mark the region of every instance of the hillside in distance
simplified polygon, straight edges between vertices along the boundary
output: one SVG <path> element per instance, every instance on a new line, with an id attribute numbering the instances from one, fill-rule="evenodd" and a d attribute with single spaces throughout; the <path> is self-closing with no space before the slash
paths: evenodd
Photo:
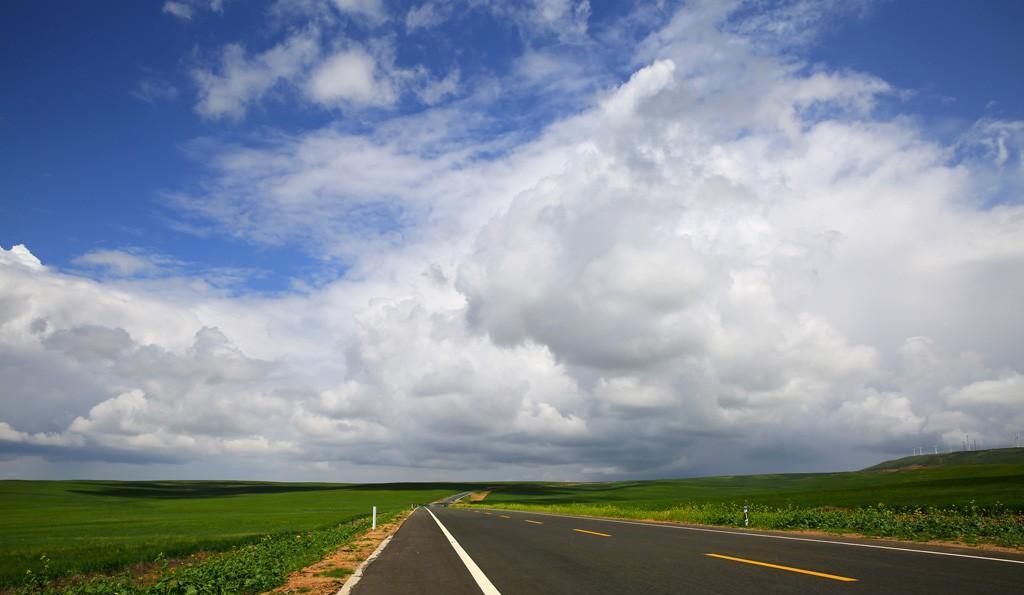
<path id="1" fill-rule="evenodd" d="M 885 461 L 864 469 L 864 471 L 880 471 L 910 469 L 925 467 L 934 467 L 964 465 L 1004 464 L 1024 464 L 1024 447 L 1005 448 L 917 455 Z"/>

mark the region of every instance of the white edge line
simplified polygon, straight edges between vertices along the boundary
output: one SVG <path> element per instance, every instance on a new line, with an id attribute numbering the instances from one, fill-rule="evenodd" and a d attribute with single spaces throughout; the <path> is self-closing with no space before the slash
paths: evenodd
<path id="1" fill-rule="evenodd" d="M 390 542 L 392 538 L 397 531 L 397 528 L 395 532 L 387 536 L 367 559 L 363 561 L 346 581 L 336 595 L 349 595 L 356 584 L 360 581 L 365 570 L 383 551 Z"/>
<path id="2" fill-rule="evenodd" d="M 500 593 L 477 565 L 447 529 L 428 507 L 424 509 L 431 515 L 462 561 L 479 587 L 485 595 L 500 595 Z"/>
<path id="3" fill-rule="evenodd" d="M 522 514 L 584 519 L 606 522 L 692 531 L 716 533 L 785 540 L 798 541 L 898 551 L 974 559 L 1019 564 L 1024 564 L 1024 560 L 1020 560 L 936 551 L 869 544 L 798 537 L 704 528 L 673 524 L 651 523 L 578 515 L 570 515 L 551 513 L 492 508 L 491 510 L 500 510 Z"/>

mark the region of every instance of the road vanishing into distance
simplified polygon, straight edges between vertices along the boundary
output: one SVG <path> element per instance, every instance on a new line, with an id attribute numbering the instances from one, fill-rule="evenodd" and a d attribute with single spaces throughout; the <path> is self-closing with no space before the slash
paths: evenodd
<path id="1" fill-rule="evenodd" d="M 987 595 L 1024 593 L 1024 555 L 923 545 L 823 537 L 597 519 L 546 514 L 433 506 L 415 511 L 350 589 L 353 595 L 448 595 L 641 594 L 860 593 Z"/>

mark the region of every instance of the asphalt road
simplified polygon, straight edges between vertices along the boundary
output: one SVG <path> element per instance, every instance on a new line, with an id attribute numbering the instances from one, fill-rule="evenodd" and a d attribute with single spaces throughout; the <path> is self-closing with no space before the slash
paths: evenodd
<path id="1" fill-rule="evenodd" d="M 983 552 L 976 550 L 911 545 L 897 546 L 889 542 L 794 536 L 776 533 L 774 538 L 727 529 L 713 530 L 525 513 L 442 508 L 418 509 L 404 524 L 378 559 L 366 569 L 361 582 L 354 588 L 353 595 L 461 595 L 622 594 L 849 593 L 947 594 L 1024 594 L 1024 563 L 944 555 L 957 554 L 1024 562 L 1024 555 Z M 490 592 L 481 588 L 431 512 L 494 587 Z M 929 550 L 922 553 L 889 547 Z"/>

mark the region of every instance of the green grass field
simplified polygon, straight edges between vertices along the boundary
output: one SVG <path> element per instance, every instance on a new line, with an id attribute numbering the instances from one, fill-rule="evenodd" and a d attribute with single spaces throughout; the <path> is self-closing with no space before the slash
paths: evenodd
<path id="1" fill-rule="evenodd" d="M 27 568 L 39 572 L 41 555 L 47 555 L 53 575 L 116 570 L 135 563 L 152 561 L 161 553 L 171 558 L 202 550 L 219 550 L 257 540 L 262 536 L 331 527 L 368 514 L 375 504 L 380 514 L 391 513 L 468 489 L 460 484 L 392 484 L 364 485 L 173 481 L 161 482 L 49 481 L 0 481 L 0 587 L 8 588 L 22 583 Z"/>
<path id="2" fill-rule="evenodd" d="M 751 526 L 774 529 L 808 529 L 916 539 L 938 539 L 993 543 L 1015 547 L 1024 547 L 1024 448 L 906 457 L 857 472 L 729 476 L 674 480 L 597 483 L 542 483 L 499 485 L 478 505 L 587 515 L 651 519 L 726 525 L 740 525 L 743 505 L 751 505 Z"/>

